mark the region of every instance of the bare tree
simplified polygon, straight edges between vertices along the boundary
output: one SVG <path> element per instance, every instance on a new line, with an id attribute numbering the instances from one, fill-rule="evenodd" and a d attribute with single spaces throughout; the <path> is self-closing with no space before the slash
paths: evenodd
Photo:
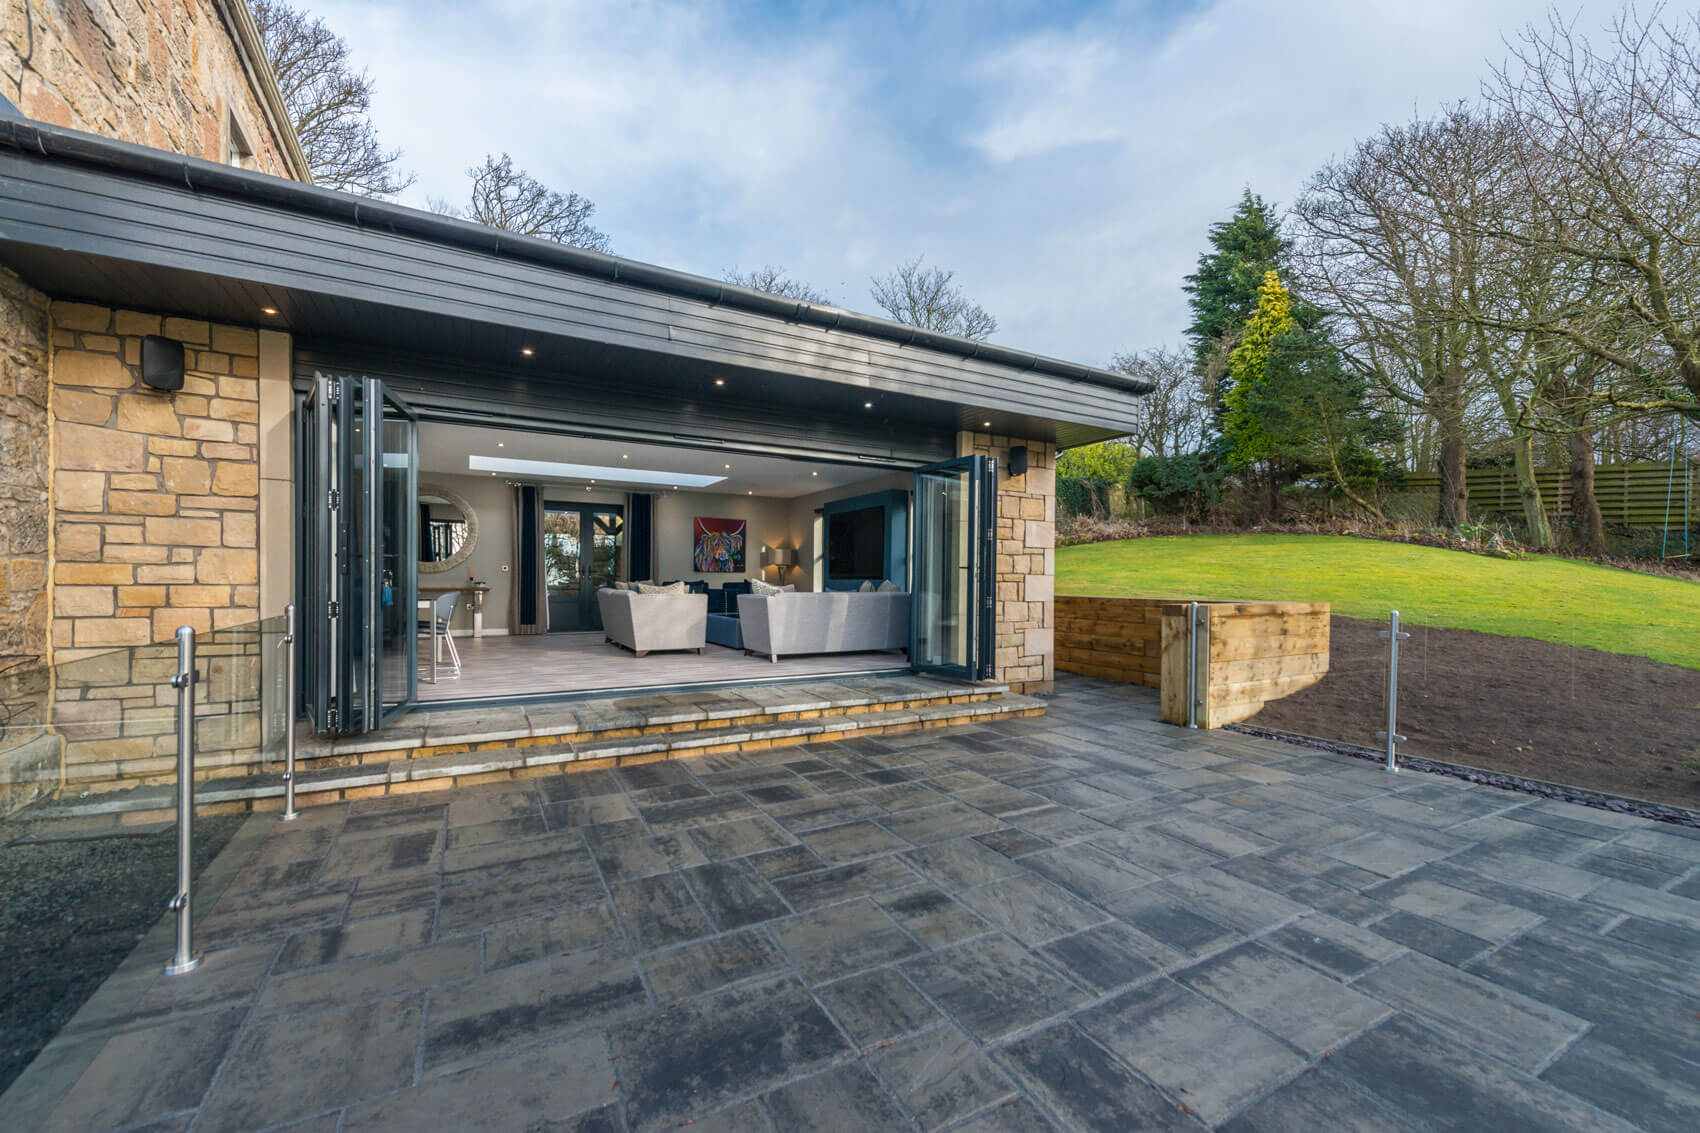
<path id="1" fill-rule="evenodd" d="M 469 203 L 465 210 L 437 198 L 428 202 L 432 211 L 471 220 L 497 228 L 607 254 L 611 249 L 607 236 L 590 223 L 596 207 L 593 202 L 575 192 L 559 193 L 548 188 L 524 171 L 515 169 L 511 157 L 505 152 L 499 159 L 488 155 L 482 165 L 466 170 L 472 181 Z"/>
<path id="2" fill-rule="evenodd" d="M 1512 45 L 1512 58 L 1487 87 L 1488 100 L 1510 114 L 1521 130 L 1524 190 L 1554 222 L 1539 229 L 1505 236 L 1541 245 L 1578 272 L 1601 282 L 1600 306 L 1560 306 L 1544 320 L 1545 328 L 1608 364 L 1592 397 L 1621 406 L 1700 417 L 1700 13 L 1665 24 L 1662 4 L 1644 19 L 1632 8 L 1614 20 L 1604 46 L 1597 47 L 1554 12 L 1544 26 L 1530 25 Z M 1664 359 L 1649 371 L 1646 347 L 1657 347 Z"/>
<path id="3" fill-rule="evenodd" d="M 1293 211 L 1301 235 L 1296 263 L 1301 280 L 1300 292 L 1336 317 L 1336 338 L 1348 358 L 1379 383 L 1386 395 L 1433 418 L 1437 432 L 1441 522 L 1454 526 L 1467 520 L 1468 489 L 1465 473 L 1471 403 L 1480 380 L 1480 326 L 1467 315 L 1484 265 L 1479 221 L 1468 214 L 1475 206 L 1475 180 L 1492 174 L 1494 148 L 1469 109 L 1460 106 L 1436 120 L 1384 129 L 1314 176 Z"/>
<path id="4" fill-rule="evenodd" d="M 1201 446 L 1210 413 L 1196 359 L 1186 351 L 1166 347 L 1115 355 L 1111 368 L 1150 383 L 1152 391 L 1139 399 L 1135 411 L 1137 426 L 1127 437 L 1141 455 L 1176 456 L 1195 451 Z"/>
<path id="5" fill-rule="evenodd" d="M 726 272 L 722 278 L 727 282 L 755 290 L 817 304 L 830 305 L 831 301 L 826 295 L 807 284 L 785 275 L 783 266 L 764 265 L 758 268 L 743 272 L 734 269 Z"/>
<path id="6" fill-rule="evenodd" d="M 954 282 L 955 272 L 936 267 L 923 267 L 923 256 L 917 256 L 899 265 L 893 273 L 873 279 L 872 298 L 893 320 L 926 329 L 978 341 L 987 340 L 998 328 L 997 319 L 980 306 L 971 302 Z"/>
<path id="7" fill-rule="evenodd" d="M 412 184 L 414 177 L 397 171 L 402 151 L 382 148 L 369 114 L 373 83 L 366 71 L 355 72 L 348 63 L 349 46 L 319 19 L 277 0 L 251 0 L 250 6 L 294 128 L 315 182 L 324 187 L 371 196 L 393 196 Z"/>

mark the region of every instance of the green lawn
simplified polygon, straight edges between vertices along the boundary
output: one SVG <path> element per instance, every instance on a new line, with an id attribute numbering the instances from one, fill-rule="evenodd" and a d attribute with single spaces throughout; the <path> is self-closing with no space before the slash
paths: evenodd
<path id="1" fill-rule="evenodd" d="M 1420 546 L 1335 536 L 1204 535 L 1185 537 L 1156 537 L 1062 548 L 1055 553 L 1058 594 L 1127 595 L 1249 600 L 1327 601 L 1335 614 L 1381 620 L 1395 607 L 1406 622 L 1483 631 L 1586 646 L 1700 669 L 1700 583 L 1645 575 L 1558 558 L 1540 557 L 1516 561 Z"/>

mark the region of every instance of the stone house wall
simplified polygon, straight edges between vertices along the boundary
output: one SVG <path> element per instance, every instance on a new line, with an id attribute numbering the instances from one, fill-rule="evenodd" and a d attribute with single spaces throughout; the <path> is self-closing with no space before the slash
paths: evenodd
<path id="1" fill-rule="evenodd" d="M 985 433 L 958 433 L 958 456 L 981 454 L 997 459 L 996 586 L 995 678 L 1020 693 L 1048 692 L 1054 687 L 1055 589 L 1054 584 L 1055 470 L 1056 447 L 1053 443 Z M 1028 470 L 1021 476 L 1008 475 L 1008 449 L 1025 445 L 1028 450 Z"/>
<path id="2" fill-rule="evenodd" d="M 48 299 L 7 271 L 0 269 L 0 671 L 44 656 L 47 651 L 48 604 L 49 494 L 51 471 L 48 422 L 49 404 L 48 358 L 50 353 Z"/>
<path id="3" fill-rule="evenodd" d="M 56 662 L 115 648 L 169 640 L 181 624 L 205 632 L 254 621 L 258 615 L 258 335 L 256 330 L 57 301 L 52 304 L 53 546 L 51 648 Z M 163 393 L 142 387 L 138 371 L 142 335 L 161 334 L 185 343 L 186 374 L 182 391 Z"/>
<path id="4" fill-rule="evenodd" d="M 253 156 L 246 166 L 282 177 L 301 179 L 306 171 L 293 168 L 287 121 L 277 122 L 267 105 L 281 111 L 269 70 L 258 71 L 244 48 L 237 23 L 252 25 L 244 0 L 33 0 L 4 5 L 0 37 L 0 77 L 4 94 L 28 118 L 223 163 L 229 158 L 230 122 L 234 119 Z M 273 100 L 261 97 L 269 87 Z"/>

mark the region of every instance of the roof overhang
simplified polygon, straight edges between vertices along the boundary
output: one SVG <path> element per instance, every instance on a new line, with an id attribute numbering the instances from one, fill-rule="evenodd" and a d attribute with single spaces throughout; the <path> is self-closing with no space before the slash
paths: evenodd
<path id="1" fill-rule="evenodd" d="M 749 374 L 774 396 L 858 406 L 864 396 L 895 420 L 954 424 L 1075 445 L 1128 432 L 1145 385 L 1126 375 L 952 337 L 435 215 L 78 132 L 15 119 L 0 121 L 0 258 L 35 286 L 58 297 L 286 330 L 305 343 L 338 342 L 373 350 L 396 349 L 493 366 L 689 385 L 729 374 Z"/>

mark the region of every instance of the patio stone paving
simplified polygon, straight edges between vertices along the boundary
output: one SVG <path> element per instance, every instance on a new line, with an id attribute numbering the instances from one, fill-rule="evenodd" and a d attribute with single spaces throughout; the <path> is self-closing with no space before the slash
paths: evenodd
<path id="1" fill-rule="evenodd" d="M 1557 803 L 1228 732 L 1196 733 L 1161 725 L 1151 691 L 1063 677 L 1045 718 L 652 764 L 313 808 L 292 824 L 257 815 L 218 874 L 229 882 L 199 905 L 206 965 L 184 978 L 157 976 L 170 935 L 157 929 L 0 1101 L 0 1129 L 481 1129 L 618 1131 L 940 1130 L 1691 1129 L 1700 1128 L 1700 831 Z"/>

